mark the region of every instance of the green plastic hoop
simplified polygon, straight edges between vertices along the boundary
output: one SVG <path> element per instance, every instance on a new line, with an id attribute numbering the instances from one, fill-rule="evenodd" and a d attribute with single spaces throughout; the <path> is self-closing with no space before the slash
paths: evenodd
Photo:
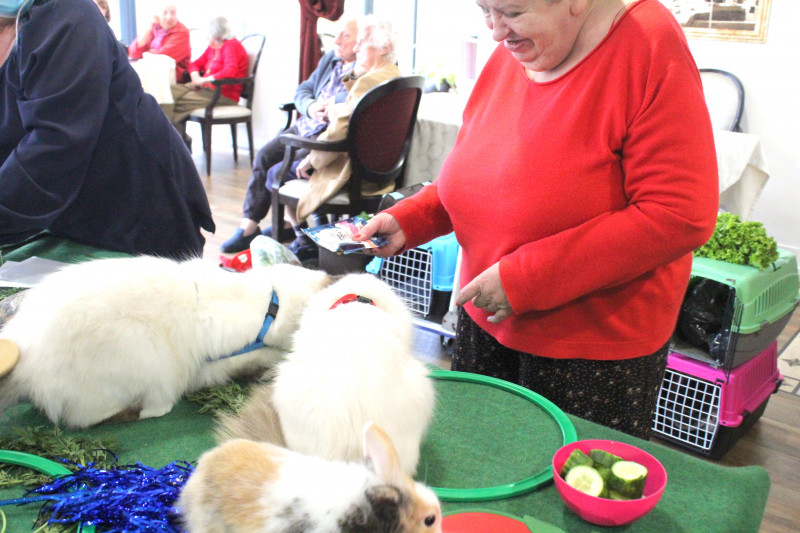
<path id="1" fill-rule="evenodd" d="M 542 396 L 519 385 L 496 378 L 470 373 L 435 369 L 430 372 L 430 376 L 435 380 L 464 382 L 490 386 L 508 392 L 527 400 L 539 407 L 553 419 L 560 428 L 563 440 L 562 446 L 577 441 L 577 434 L 573 424 L 561 409 Z M 430 487 L 442 501 L 468 502 L 496 500 L 517 496 L 534 490 L 540 486 L 552 480 L 552 466 L 548 463 L 542 470 L 531 476 L 521 480 L 502 485 L 478 488 L 454 488 Z"/>
<path id="2" fill-rule="evenodd" d="M 56 477 L 71 474 L 71 471 L 62 465 L 35 455 L 20 452 L 5 450 L 0 450 L 0 463 L 6 463 L 24 467 L 41 472 L 52 477 Z M 78 533 L 95 533 L 95 527 L 78 524 Z"/>

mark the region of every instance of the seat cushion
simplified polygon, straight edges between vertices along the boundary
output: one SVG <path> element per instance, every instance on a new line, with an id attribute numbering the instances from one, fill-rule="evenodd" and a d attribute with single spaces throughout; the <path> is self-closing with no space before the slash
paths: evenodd
<path id="1" fill-rule="evenodd" d="M 218 119 L 245 118 L 251 117 L 252 111 L 246 107 L 237 105 L 230 105 L 226 106 L 217 106 L 212 109 L 212 119 Z M 191 117 L 205 118 L 205 108 L 199 108 L 194 110 L 190 114 Z"/>
<path id="2" fill-rule="evenodd" d="M 309 181 L 304 179 L 294 179 L 284 184 L 279 190 L 281 195 L 292 198 L 299 199 L 308 189 Z M 337 195 L 325 202 L 326 204 L 341 205 L 346 205 L 350 202 L 346 192 L 337 194 Z"/>

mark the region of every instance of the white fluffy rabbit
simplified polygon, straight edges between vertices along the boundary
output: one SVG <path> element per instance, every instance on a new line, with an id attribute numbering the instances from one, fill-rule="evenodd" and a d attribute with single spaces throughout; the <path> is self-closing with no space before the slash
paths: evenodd
<path id="1" fill-rule="evenodd" d="M 397 450 L 405 471 L 411 475 L 415 472 L 422 439 L 433 414 L 435 399 L 434 387 L 427 367 L 412 354 L 413 329 L 411 316 L 401 300 L 386 283 L 369 274 L 350 274 L 313 296 L 302 316 L 291 351 L 276 367 L 274 381 L 259 386 L 240 414 L 223 416 L 218 431 L 222 437 L 246 438 L 282 444 L 294 451 L 331 460 L 354 461 L 363 456 L 361 430 L 366 421 L 374 421 L 389 434 Z M 342 299 L 352 301 L 336 304 Z"/>
<path id="2" fill-rule="evenodd" d="M 287 351 L 300 314 L 312 295 L 331 283 L 327 273 L 286 265 L 254 269 L 244 273 L 231 273 L 200 259 L 181 261 L 143 256 L 134 258 L 101 259 L 67 266 L 26 292 L 16 314 L 0 329 L 0 336 L 19 347 L 20 359 L 9 375 L 0 380 L 0 410 L 21 400 L 28 400 L 44 411 L 51 421 L 73 427 L 83 427 L 103 422 L 155 417 L 166 414 L 186 391 L 223 383 L 235 376 L 262 370 L 272 365 Z M 278 310 L 263 342 L 267 347 L 232 357 L 224 357 L 255 341 L 265 321 L 274 289 L 278 299 Z"/>
<path id="3" fill-rule="evenodd" d="M 435 494 L 421 483 L 415 482 L 404 472 L 388 435 L 373 423 L 367 423 L 362 431 L 367 464 L 324 460 L 296 453 L 268 443 L 239 439 L 230 441 L 204 454 L 181 493 L 177 504 L 189 533 L 288 533 L 292 532 L 317 533 L 439 533 L 441 529 L 441 509 Z"/>

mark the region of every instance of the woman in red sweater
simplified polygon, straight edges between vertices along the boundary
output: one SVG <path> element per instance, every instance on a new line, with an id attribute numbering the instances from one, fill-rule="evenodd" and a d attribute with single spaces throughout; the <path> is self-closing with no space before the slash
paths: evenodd
<path id="1" fill-rule="evenodd" d="M 691 272 L 691 251 L 706 242 L 713 230 L 718 206 L 718 181 L 713 136 L 698 72 L 679 24 L 659 0 L 516 0 L 511 8 L 507 0 L 476 0 L 498 46 L 484 68 L 466 106 L 458 139 L 436 182 L 373 219 L 361 233 L 361 240 L 380 233 L 390 241 L 375 254 L 385 258 L 454 230 L 463 251 L 459 317 L 452 369 L 500 377 L 535 390 L 568 412 L 643 438 L 649 437 L 656 397 L 664 372 L 668 344 Z"/>
<path id="2" fill-rule="evenodd" d="M 234 38 L 227 19 L 223 17 L 218 17 L 209 22 L 209 45 L 202 55 L 189 64 L 188 70 L 191 81 L 185 84 L 175 84 L 171 86 L 174 104 L 161 105 L 171 121 L 187 140 L 185 129 L 185 120 L 193 110 L 207 107 L 214 95 L 214 86 L 210 84 L 213 80 L 227 78 L 245 78 L 248 73 L 248 58 L 247 53 L 241 42 Z M 242 90 L 242 84 L 231 84 L 222 86 L 220 98 L 215 105 L 235 105 L 239 100 Z"/>

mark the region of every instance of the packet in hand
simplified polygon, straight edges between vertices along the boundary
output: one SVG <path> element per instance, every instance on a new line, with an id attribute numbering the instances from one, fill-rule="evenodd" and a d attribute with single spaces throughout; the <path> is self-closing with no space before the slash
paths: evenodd
<path id="1" fill-rule="evenodd" d="M 308 229 L 303 229 L 304 233 L 310 237 L 316 244 L 330 251 L 340 255 L 361 252 L 365 250 L 379 247 L 388 243 L 388 239 L 381 237 L 373 237 L 363 242 L 353 240 L 353 235 L 357 233 L 366 225 L 367 221 L 361 217 L 357 216 Z"/>

